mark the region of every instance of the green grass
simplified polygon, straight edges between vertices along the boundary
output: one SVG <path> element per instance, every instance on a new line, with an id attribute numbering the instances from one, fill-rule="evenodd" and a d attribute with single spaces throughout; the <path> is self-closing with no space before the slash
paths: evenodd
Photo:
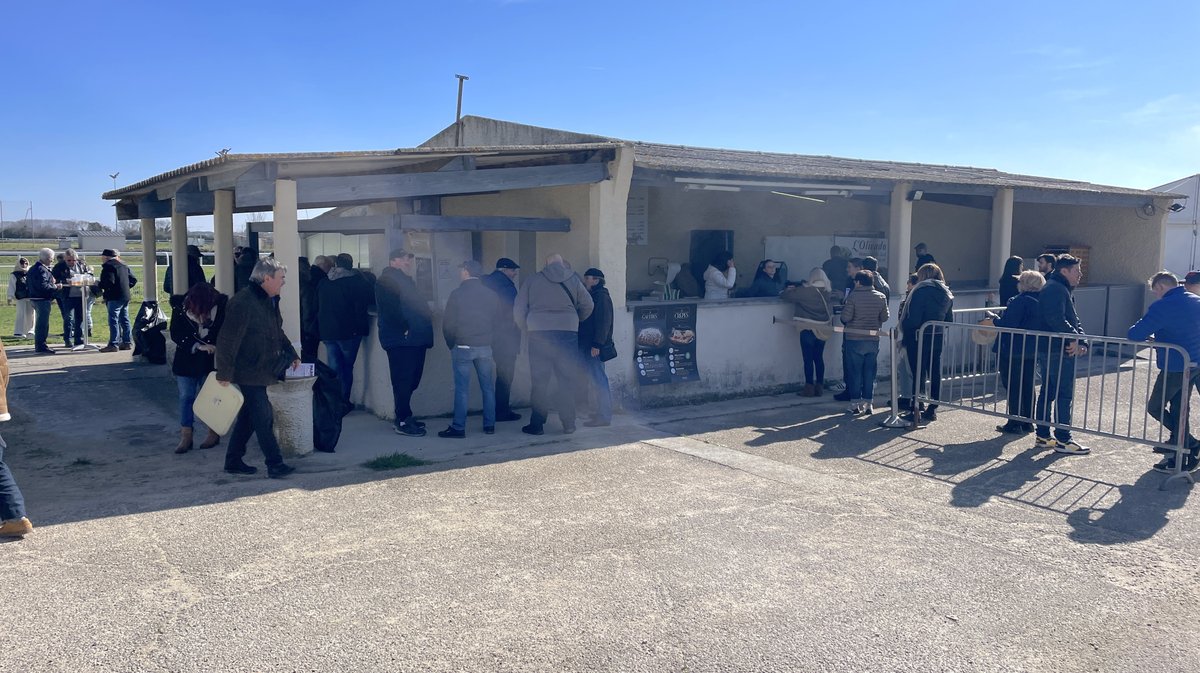
<path id="1" fill-rule="evenodd" d="M 376 471 L 392 470 L 425 465 L 430 462 L 415 458 L 405 453 L 396 452 L 394 453 L 380 456 L 370 461 L 363 463 L 363 466 Z"/>

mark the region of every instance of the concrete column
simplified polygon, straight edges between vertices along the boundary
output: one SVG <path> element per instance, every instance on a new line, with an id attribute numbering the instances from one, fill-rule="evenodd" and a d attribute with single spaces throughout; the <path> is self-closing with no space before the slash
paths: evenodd
<path id="1" fill-rule="evenodd" d="M 277 260 L 288 268 L 288 279 L 283 288 L 280 297 L 280 308 L 285 332 L 299 350 L 300 326 L 300 286 L 296 275 L 300 248 L 298 225 L 297 190 L 295 180 L 279 179 L 275 183 L 275 198 L 273 231 L 274 255 Z"/>
<path id="2" fill-rule="evenodd" d="M 172 203 L 171 226 L 171 260 L 173 291 L 173 295 L 182 295 L 186 294 L 188 287 L 187 260 L 187 215 L 175 211 L 175 203 L 173 199 Z M 156 277 L 148 281 L 157 282 Z"/>
<path id="3" fill-rule="evenodd" d="M 229 190 L 219 190 L 214 192 L 214 211 L 213 216 L 216 272 L 215 273 L 215 285 L 218 291 L 231 296 L 234 292 L 233 226 L 233 213 L 234 193 Z"/>
<path id="4" fill-rule="evenodd" d="M 627 283 L 627 240 L 626 225 L 627 203 L 633 168 L 633 152 L 631 148 L 618 148 L 615 159 L 610 164 L 610 179 L 590 185 L 589 196 L 589 258 L 605 275 L 605 283 L 610 293 L 615 310 L 624 309 Z"/>
<path id="5" fill-rule="evenodd" d="M 286 381 L 268 387 L 268 395 L 274 414 L 274 433 L 285 456 L 300 456 L 312 453 L 314 444 L 312 416 L 312 395 L 313 378 L 287 379 Z"/>
<path id="6" fill-rule="evenodd" d="M 1011 255 L 1013 204 L 1014 193 L 1012 188 L 1000 188 L 993 197 L 991 229 L 990 269 L 989 284 L 999 279 L 1006 261 Z"/>
<path id="7" fill-rule="evenodd" d="M 890 199 L 888 281 L 893 290 L 894 296 L 902 296 L 910 270 L 909 258 L 912 238 L 911 232 L 912 224 L 912 202 L 907 199 L 912 186 L 908 183 L 902 182 L 895 185 L 892 190 Z"/>
<path id="8" fill-rule="evenodd" d="M 158 296 L 156 249 L 156 231 L 154 218 L 140 218 L 143 255 L 143 267 L 142 271 L 143 293 L 146 301 L 158 301 Z"/>

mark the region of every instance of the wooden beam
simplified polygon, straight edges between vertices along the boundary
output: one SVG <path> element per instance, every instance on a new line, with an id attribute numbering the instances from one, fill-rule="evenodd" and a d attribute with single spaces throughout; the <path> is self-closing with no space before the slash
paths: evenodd
<path id="1" fill-rule="evenodd" d="M 360 176 L 297 178 L 298 199 L 300 208 L 332 207 L 424 196 L 482 193 L 508 190 L 595 183 L 608 178 L 607 166 L 603 164 L 564 165 L 408 174 L 383 174 Z M 274 181 L 267 179 L 248 179 L 244 176 L 238 180 L 236 188 L 236 205 L 240 208 L 266 207 L 273 204 Z"/>
<path id="2" fill-rule="evenodd" d="M 431 215 L 399 215 L 400 227 L 407 230 L 440 232 L 453 231 L 522 231 L 545 232 L 570 232 L 570 219 L 505 217 L 501 216 L 453 216 Z"/>
<path id="3" fill-rule="evenodd" d="M 171 216 L 172 208 L 171 200 L 160 200 L 152 193 L 146 195 L 137 202 L 137 213 L 139 219 L 150 218 L 154 219 L 167 217 Z"/>
<path id="4" fill-rule="evenodd" d="M 400 224 L 399 215 L 366 215 L 364 216 L 330 217 L 321 217 L 298 221 L 298 230 L 300 234 L 313 233 L 337 233 L 349 235 L 355 234 L 377 233 L 399 228 Z M 273 232 L 274 221 L 247 222 L 249 230 L 258 233 Z"/>

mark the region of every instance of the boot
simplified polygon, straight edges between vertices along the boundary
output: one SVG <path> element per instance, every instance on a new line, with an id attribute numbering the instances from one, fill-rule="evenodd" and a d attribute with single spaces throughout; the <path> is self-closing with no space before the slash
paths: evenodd
<path id="1" fill-rule="evenodd" d="M 210 428 L 205 438 L 198 448 L 201 449 L 205 449 L 212 448 L 218 445 L 221 437 Z"/>
<path id="2" fill-rule="evenodd" d="M 815 388 L 814 384 L 805 384 L 804 388 L 800 394 L 803 397 L 815 397 L 816 395 Z"/>
<path id="3" fill-rule="evenodd" d="M 180 441 L 177 447 L 175 448 L 174 453 L 181 454 L 188 452 L 192 449 L 193 441 L 193 428 L 187 427 L 181 427 Z"/>
<path id="4" fill-rule="evenodd" d="M 812 396 L 818 397 L 822 396 L 823 392 L 823 385 L 820 383 L 816 383 L 814 386 L 814 395 Z"/>

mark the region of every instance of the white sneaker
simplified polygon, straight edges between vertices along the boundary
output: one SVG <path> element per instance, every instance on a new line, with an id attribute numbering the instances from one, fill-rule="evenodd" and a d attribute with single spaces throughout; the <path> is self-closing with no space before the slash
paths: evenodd
<path id="1" fill-rule="evenodd" d="M 1071 440 L 1067 442 L 1056 441 L 1054 450 L 1060 453 L 1076 455 L 1084 455 L 1090 453 L 1090 448 L 1082 445 L 1074 440 Z"/>
<path id="2" fill-rule="evenodd" d="M 852 402 L 846 409 L 846 413 L 852 415 L 857 415 L 861 413 L 862 408 L 861 404 Z"/>
<path id="3" fill-rule="evenodd" d="M 868 404 L 863 404 L 860 408 L 859 413 L 862 415 L 871 415 L 873 412 L 873 408 L 871 404 L 867 403 Z"/>

